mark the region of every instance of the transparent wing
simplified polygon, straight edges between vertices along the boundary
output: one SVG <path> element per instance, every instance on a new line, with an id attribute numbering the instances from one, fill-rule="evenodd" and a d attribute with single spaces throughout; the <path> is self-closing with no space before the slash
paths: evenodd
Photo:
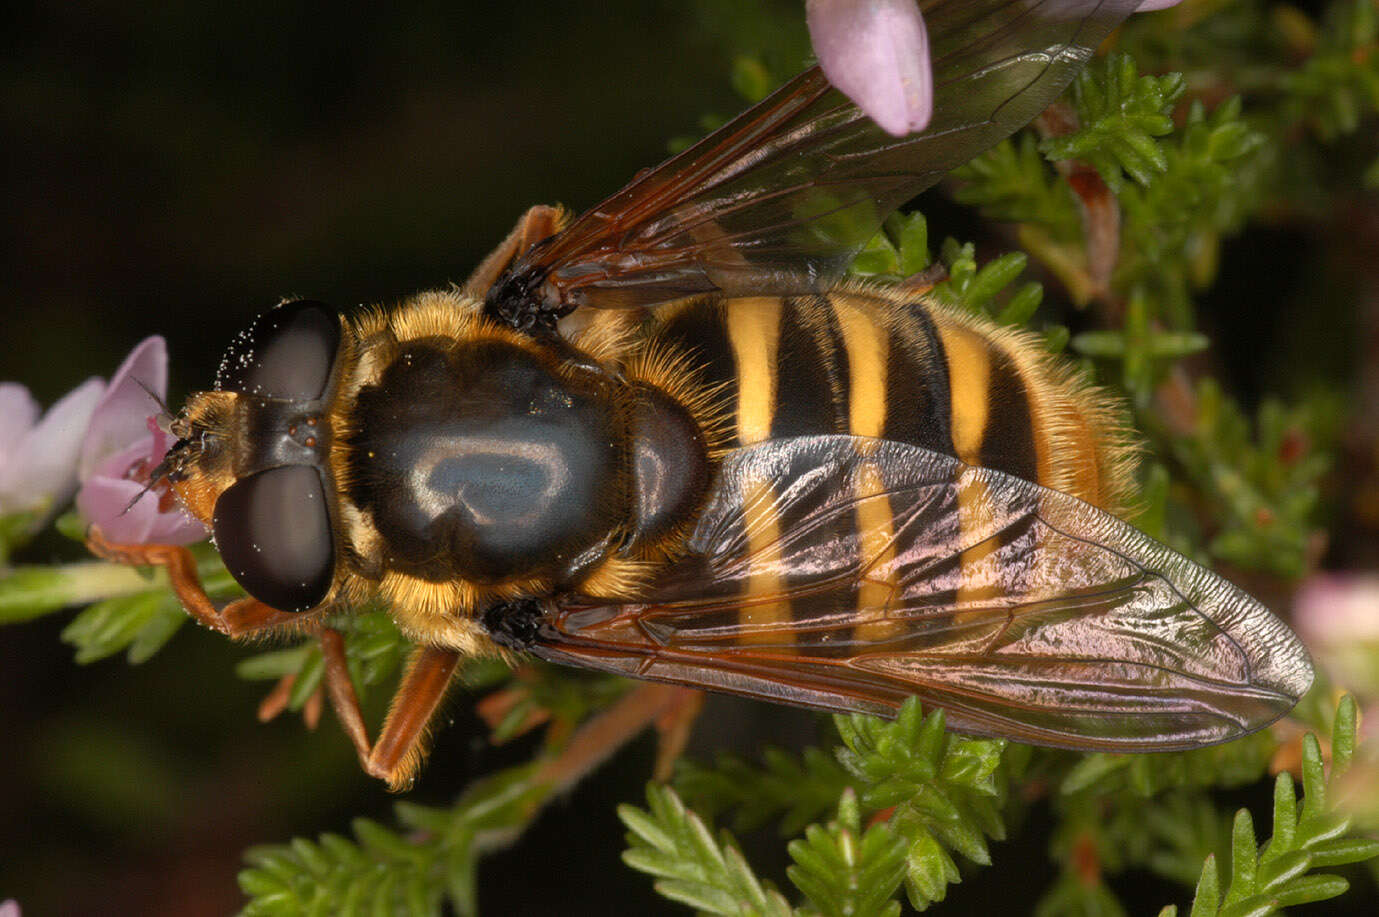
<path id="1" fill-rule="evenodd" d="M 911 445 L 839 436 L 777 440 L 737 451 L 728 458 L 690 541 L 690 558 L 670 570 L 637 604 L 568 603 L 542 626 L 533 652 L 548 660 L 829 710 L 888 713 L 911 694 L 944 711 L 958 731 L 1077 749 L 1166 750 L 1216 743 L 1259 729 L 1290 710 L 1312 681 L 1309 655 L 1287 626 L 1241 590 L 1106 513 L 1067 495 Z"/>
<path id="2" fill-rule="evenodd" d="M 893 209 L 937 181 L 939 177 L 1023 126 L 1054 100 L 1105 36 L 1138 5 L 1138 0 L 931 0 L 921 3 L 929 33 L 934 74 L 934 117 L 925 131 L 899 139 L 885 133 L 826 82 L 818 68 L 809 70 L 692 148 L 643 174 L 558 234 L 517 259 L 511 272 L 489 293 L 490 303 L 534 297 L 559 315 L 581 306 L 627 308 L 705 292 L 736 294 L 800 292 L 840 273 Z"/>

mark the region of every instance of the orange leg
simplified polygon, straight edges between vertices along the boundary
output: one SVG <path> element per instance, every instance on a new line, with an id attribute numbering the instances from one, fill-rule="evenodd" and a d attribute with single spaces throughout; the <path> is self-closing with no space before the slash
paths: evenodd
<path id="1" fill-rule="evenodd" d="M 532 666 L 523 666 L 515 671 L 513 685 L 490 693 L 475 704 L 475 711 L 491 730 L 495 730 L 517 705 L 526 699 L 530 693 L 525 684 L 529 679 L 532 671 Z M 539 705 L 532 705 L 523 722 L 511 732 L 511 737 L 515 738 L 550 721 L 551 711 Z"/>
<path id="2" fill-rule="evenodd" d="M 393 791 L 406 789 L 413 781 L 425 754 L 426 727 L 440 704 L 459 660 L 459 654 L 453 650 L 422 646 L 414 651 L 403 679 L 395 695 L 377 742 L 371 743 L 346 662 L 343 639 L 337 632 L 327 629 L 320 634 L 324 658 L 326 691 L 342 727 L 355 747 L 363 769 L 369 774 L 385 781 Z"/>
<path id="3" fill-rule="evenodd" d="M 296 680 L 296 673 L 288 673 L 282 677 L 270 692 L 260 703 L 257 713 L 260 722 L 267 722 L 273 719 L 286 709 L 290 700 L 291 690 Z M 323 702 L 323 692 L 320 686 L 308 697 L 302 708 L 302 715 L 304 723 L 309 730 L 314 731 L 319 724 Z"/>
<path id="4" fill-rule="evenodd" d="M 426 727 L 439 706 L 458 663 L 457 651 L 423 645 L 414 651 L 376 743 L 372 744 L 348 669 L 343 636 L 332 628 L 323 628 L 318 632 L 325 663 L 324 687 L 344 731 L 354 745 L 364 770 L 399 791 L 410 785 L 425 755 Z M 543 766 L 540 777 L 560 790 L 573 784 L 651 724 L 662 733 L 656 775 L 663 780 L 687 741 L 691 726 L 703 703 L 701 691 L 652 683 L 640 685 L 613 706 L 583 725 L 560 753 Z M 165 566 L 173 589 L 189 613 L 202 625 L 232 637 L 242 637 L 290 623 L 301 624 L 300 616 L 275 609 L 249 597 L 217 610 L 201 586 L 193 556 L 182 546 L 117 544 L 107 541 L 94 525 L 88 534 L 87 547 L 98 556 L 124 564 Z M 260 705 L 260 719 L 272 718 L 285 707 L 293 681 L 284 678 Z M 309 700 L 305 714 L 310 724 L 320 715 L 319 693 Z"/>
<path id="5" fill-rule="evenodd" d="M 655 770 L 655 778 L 663 781 L 669 779 L 674 763 L 683 752 L 704 702 L 704 693 L 695 689 L 650 684 L 639 686 L 615 706 L 587 723 L 576 732 L 570 742 L 546 767 L 556 773 L 571 771 L 584 772 L 578 762 L 588 759 L 591 767 L 599 762 L 595 749 L 601 744 L 610 754 L 649 725 L 657 728 L 659 739 Z M 516 686 L 493 692 L 476 704 L 476 711 L 490 728 L 495 728 L 525 696 L 528 689 L 521 685 L 522 673 L 519 669 Z M 514 733 L 520 735 L 549 721 L 550 711 L 537 707 Z"/>
<path id="6" fill-rule="evenodd" d="M 686 688 L 676 688 L 677 693 L 655 721 L 655 726 L 659 734 L 658 748 L 654 775 L 657 780 L 664 782 L 669 780 L 675 763 L 683 753 L 692 732 L 693 726 L 703 708 L 705 696 L 703 691 Z"/>
<path id="7" fill-rule="evenodd" d="M 296 673 L 288 673 L 281 678 L 270 692 L 261 701 L 257 712 L 257 716 L 260 722 L 267 722 L 277 717 L 288 705 L 291 691 L 296 679 Z"/>
<path id="8" fill-rule="evenodd" d="M 299 626 L 302 622 L 301 616 L 281 611 L 252 598 L 238 600 L 218 610 L 206 594 L 197 573 L 195 559 L 188 549 L 182 546 L 161 544 L 126 544 L 110 542 L 94 524 L 88 531 L 87 547 L 95 555 L 108 560 L 133 566 L 160 566 L 166 568 L 171 587 L 187 612 L 202 625 L 233 638 L 258 633 L 288 624 Z M 287 705 L 295 675 L 288 675 L 281 680 L 259 705 L 258 718 L 265 722 L 277 716 Z M 303 716 L 309 728 L 314 729 L 319 720 L 321 709 L 320 691 L 310 697 L 303 710 Z"/>
<path id="9" fill-rule="evenodd" d="M 318 634 L 325 662 L 324 686 L 344 730 L 354 745 L 366 772 L 387 781 L 394 790 L 409 785 L 424 756 L 425 726 L 439 704 L 460 657 L 454 651 L 425 647 L 417 648 L 394 700 L 377 744 L 370 743 L 357 695 L 348 672 L 343 637 L 334 629 L 322 628 Z M 277 610 L 253 598 L 240 599 L 218 610 L 206 594 L 198 576 L 194 556 L 183 546 L 150 544 L 119 544 L 108 541 L 95 525 L 88 532 L 87 545 L 94 555 L 123 564 L 165 566 L 172 588 L 188 612 L 202 625 L 231 637 L 242 637 L 289 623 L 301 624 L 301 616 Z M 260 705 L 258 713 L 260 720 L 271 719 L 285 709 L 295 677 L 282 678 Z M 319 717 L 321 705 L 319 692 L 309 699 L 303 715 L 311 727 Z"/>
<path id="10" fill-rule="evenodd" d="M 87 547 L 95 556 L 133 566 L 160 566 L 166 568 L 171 587 L 189 614 L 202 625 L 231 637 L 241 637 L 285 624 L 300 624 L 300 616 L 275 609 L 253 598 L 240 599 L 218 610 L 205 593 L 197 573 L 195 558 L 184 546 L 161 544 L 121 544 L 108 541 L 96 526 L 90 526 L 87 538 Z"/>
<path id="11" fill-rule="evenodd" d="M 658 754 L 657 779 L 665 779 L 674 760 L 683 749 L 691 725 L 703 702 L 703 693 L 693 689 L 655 683 L 640 684 L 611 707 L 583 725 L 556 757 L 544 763 L 537 778 L 553 785 L 558 792 L 567 789 L 599 765 L 648 726 L 655 725 L 662 734 Z"/>
<path id="12" fill-rule="evenodd" d="M 561 229 L 566 219 L 564 212 L 560 208 L 543 205 L 536 205 L 527 210 L 504 241 L 481 262 L 462 287 L 464 293 L 476 299 L 482 299 L 513 259 L 524 252 L 532 245 L 554 234 Z"/>

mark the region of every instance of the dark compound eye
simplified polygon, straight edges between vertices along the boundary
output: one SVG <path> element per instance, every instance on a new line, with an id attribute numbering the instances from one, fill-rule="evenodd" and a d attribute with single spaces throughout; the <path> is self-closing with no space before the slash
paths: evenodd
<path id="1" fill-rule="evenodd" d="M 323 600 L 331 584 L 334 566 L 333 543 L 322 481 L 316 469 L 306 466 L 284 466 L 266 470 L 236 482 L 221 495 L 215 507 L 212 523 L 216 544 L 229 572 L 250 595 L 279 610 L 297 612 L 314 607 Z"/>
<path id="2" fill-rule="evenodd" d="M 301 300 L 281 305 L 259 317 L 248 330 L 239 335 L 224 354 L 216 379 L 216 389 L 290 400 L 314 400 L 322 397 L 329 380 L 340 340 L 340 324 L 337 312 L 319 302 Z"/>

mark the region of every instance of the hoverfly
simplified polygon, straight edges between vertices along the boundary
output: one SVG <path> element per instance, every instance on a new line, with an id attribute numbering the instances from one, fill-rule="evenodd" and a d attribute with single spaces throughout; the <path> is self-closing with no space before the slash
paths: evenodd
<path id="1" fill-rule="evenodd" d="M 1116 519 L 1131 478 L 1118 407 L 1022 334 L 977 320 L 905 290 L 841 280 L 845 267 L 890 211 L 1039 114 L 1138 0 L 936 0 L 924 6 L 934 61 L 935 118 L 919 135 L 888 137 L 811 69 L 721 129 L 573 220 L 554 208 L 534 207 L 464 286 L 344 318 L 318 302 L 287 302 L 262 317 L 228 349 L 213 391 L 194 394 L 172 428 L 178 439 L 160 471 L 188 509 L 209 524 L 227 567 L 250 596 L 219 610 L 207 599 L 183 548 L 92 543 L 106 557 L 167 565 L 179 596 L 197 620 L 233 636 L 316 628 L 325 651 L 327 691 L 368 772 L 403 786 L 417 769 L 425 727 L 462 657 L 515 653 L 650 680 L 830 710 L 890 713 L 911 694 L 944 711 L 955 730 L 1068 748 L 1143 751 L 1198 747 L 1255 731 L 1290 710 L 1312 679 L 1307 653 L 1285 625 L 1244 592 Z M 379 597 L 417 650 L 377 743 L 370 742 L 329 615 Z"/>

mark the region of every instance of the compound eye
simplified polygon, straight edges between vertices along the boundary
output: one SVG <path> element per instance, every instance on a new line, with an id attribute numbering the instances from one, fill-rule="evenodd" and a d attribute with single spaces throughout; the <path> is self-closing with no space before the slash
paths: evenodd
<path id="1" fill-rule="evenodd" d="M 330 588 L 334 566 L 332 534 L 321 476 L 310 466 L 281 466 L 254 474 L 235 483 L 222 494 L 216 504 L 212 524 L 216 545 L 229 572 L 250 595 L 275 609 L 294 612 L 304 611 L 321 603 Z"/>
<path id="2" fill-rule="evenodd" d="M 290 400 L 313 400 L 321 398 L 329 381 L 340 340 L 340 322 L 336 312 L 318 301 L 300 300 L 281 305 L 258 317 L 248 330 L 239 335 L 224 354 L 216 379 L 216 389 Z"/>

